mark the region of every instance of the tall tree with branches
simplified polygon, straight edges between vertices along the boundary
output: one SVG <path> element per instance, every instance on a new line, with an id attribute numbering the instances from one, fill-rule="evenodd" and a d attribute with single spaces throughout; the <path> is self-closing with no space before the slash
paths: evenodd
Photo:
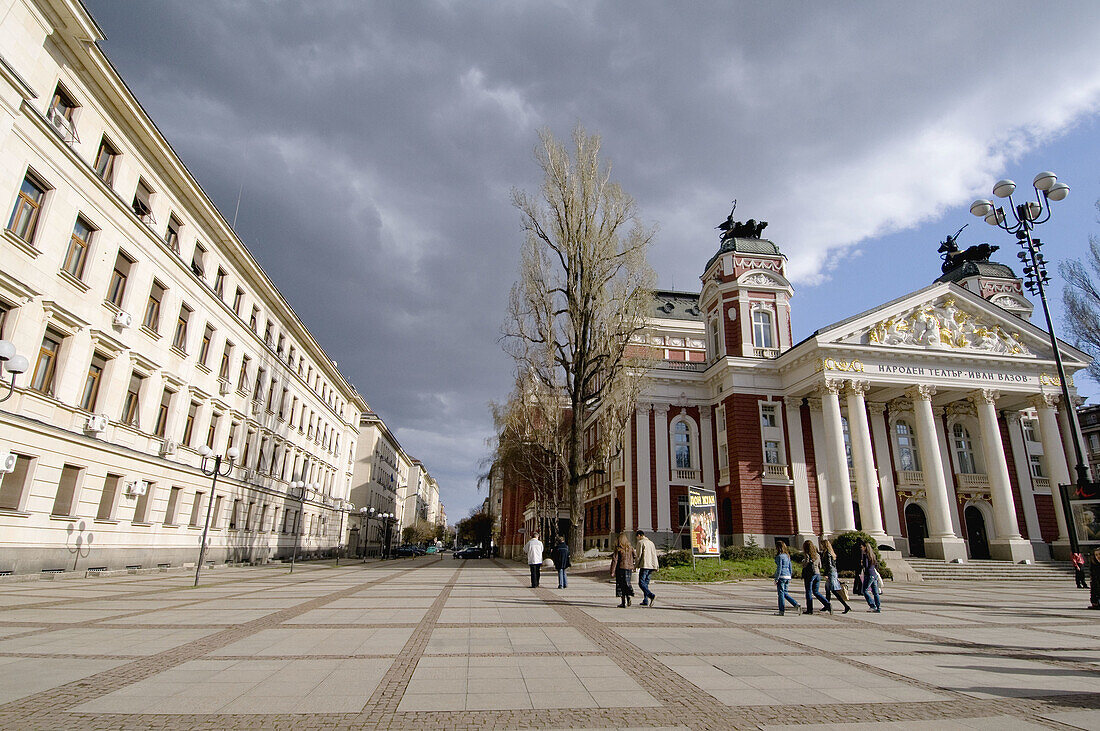
<path id="1" fill-rule="evenodd" d="M 1100 280 L 1100 237 L 1089 235 L 1089 253 L 1084 262 L 1079 259 L 1065 261 L 1059 265 L 1059 271 L 1067 285 L 1063 290 L 1063 302 L 1066 312 L 1067 328 L 1079 347 L 1094 357 L 1087 370 L 1094 380 L 1100 383 L 1100 290 L 1095 282 Z M 1095 205 L 1100 212 L 1100 200 Z"/>
<path id="2" fill-rule="evenodd" d="M 655 277 L 646 255 L 655 230 L 640 223 L 634 200 L 610 179 L 610 166 L 600 165 L 600 137 L 588 134 L 578 125 L 573 131 L 571 152 L 547 130 L 540 131 L 535 155 L 544 177 L 538 195 L 514 189 L 512 202 L 520 212 L 525 237 L 520 278 L 512 288 L 508 317 L 504 325 L 505 347 L 516 363 L 520 399 L 538 415 L 523 417 L 537 426 L 529 436 L 557 460 L 572 527 L 569 540 L 572 551 L 583 550 L 585 485 L 588 478 L 604 473 L 610 460 L 616 456 L 650 362 L 648 352 L 638 344 L 652 300 Z M 586 444 L 586 429 L 598 414 L 599 428 Z"/>

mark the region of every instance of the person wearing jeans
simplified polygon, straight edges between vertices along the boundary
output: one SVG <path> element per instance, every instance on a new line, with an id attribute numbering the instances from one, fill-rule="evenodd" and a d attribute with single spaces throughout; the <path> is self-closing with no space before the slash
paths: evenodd
<path id="1" fill-rule="evenodd" d="M 570 551 L 564 537 L 559 537 L 558 543 L 551 551 L 550 557 L 553 562 L 558 574 L 558 589 L 562 589 L 567 588 L 567 569 L 571 566 L 570 555 Z"/>
<path id="2" fill-rule="evenodd" d="M 866 543 L 860 543 L 862 567 L 863 594 L 869 606 L 869 611 L 877 613 L 881 612 L 880 596 L 878 587 L 879 575 L 873 547 Z"/>
<path id="3" fill-rule="evenodd" d="M 791 560 L 787 546 L 783 541 L 777 541 L 777 552 L 775 557 L 776 569 L 774 576 L 777 589 L 779 616 L 783 616 L 785 612 L 785 600 L 801 614 L 803 609 L 790 595 L 788 590 L 792 574 Z"/>
<path id="4" fill-rule="evenodd" d="M 531 588 L 537 588 L 539 585 L 543 555 L 544 545 L 539 539 L 539 534 L 536 530 L 532 535 L 531 539 L 525 544 L 524 551 L 527 557 L 531 575 Z"/>
<path id="5" fill-rule="evenodd" d="M 811 541 L 806 540 L 803 545 L 804 557 L 802 571 L 802 577 L 804 581 L 807 605 L 806 606 L 806 614 L 813 614 L 813 598 L 815 597 L 823 604 L 823 610 L 832 614 L 831 604 L 827 598 L 821 595 L 819 588 L 821 576 L 821 561 L 816 547 Z"/>
<path id="6" fill-rule="evenodd" d="M 641 530 L 636 530 L 636 536 L 638 557 L 639 575 L 638 584 L 643 593 L 643 600 L 640 606 L 653 606 L 655 595 L 650 589 L 650 580 L 653 573 L 659 566 L 655 545 Z"/>

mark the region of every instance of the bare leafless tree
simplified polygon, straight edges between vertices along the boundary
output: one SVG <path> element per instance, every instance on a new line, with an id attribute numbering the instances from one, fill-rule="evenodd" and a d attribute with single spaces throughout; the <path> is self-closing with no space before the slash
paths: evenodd
<path id="1" fill-rule="evenodd" d="M 1089 253 L 1084 262 L 1079 259 L 1065 261 L 1058 268 L 1067 285 L 1063 290 L 1063 301 L 1066 312 L 1065 316 L 1068 332 L 1075 338 L 1077 346 L 1094 357 L 1087 370 L 1092 379 L 1100 382 L 1100 292 L 1093 278 L 1100 280 L 1100 238 L 1092 234 L 1089 238 Z M 1095 205 L 1100 212 L 1100 200 Z"/>
<path id="2" fill-rule="evenodd" d="M 655 230 L 639 222 L 634 200 L 610 179 L 610 166 L 600 166 L 600 137 L 588 134 L 579 125 L 573 130 L 571 151 L 543 129 L 535 154 L 544 176 L 538 196 L 514 189 L 513 202 L 520 212 L 525 237 L 520 278 L 512 289 L 508 317 L 504 325 L 505 348 L 516 361 L 521 410 L 535 441 L 557 460 L 572 525 L 571 550 L 583 550 L 585 480 L 603 472 L 620 447 L 628 417 L 633 411 L 650 360 L 640 338 L 652 300 L 655 278 L 646 255 Z M 599 428 L 586 444 L 586 429 L 598 417 Z"/>

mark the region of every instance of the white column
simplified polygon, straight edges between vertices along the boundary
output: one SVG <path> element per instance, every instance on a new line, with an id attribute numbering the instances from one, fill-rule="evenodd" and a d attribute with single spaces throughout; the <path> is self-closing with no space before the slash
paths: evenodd
<path id="1" fill-rule="evenodd" d="M 633 512 L 634 494 L 632 483 L 632 478 L 634 471 L 634 455 L 631 445 L 631 433 L 630 424 L 628 423 L 623 435 L 623 467 L 624 487 L 623 516 L 624 530 L 633 536 L 634 526 Z"/>
<path id="2" fill-rule="evenodd" d="M 699 447 L 701 456 L 702 478 L 703 485 L 709 489 L 716 489 L 717 483 L 714 460 L 714 441 L 712 413 L 709 406 L 703 405 L 700 409 L 700 442 Z"/>
<path id="3" fill-rule="evenodd" d="M 883 529 L 878 480 L 873 456 L 864 394 L 869 384 L 864 381 L 850 381 L 846 390 L 848 417 L 854 472 L 857 480 L 862 529 L 880 543 L 890 540 Z"/>
<path id="4" fill-rule="evenodd" d="M 1055 554 L 1059 554 L 1059 548 L 1068 547 L 1068 532 L 1060 494 L 1060 485 L 1072 483 L 1054 407 L 1061 400 L 1058 396 L 1051 394 L 1042 394 L 1032 398 L 1030 403 L 1036 410 L 1038 415 L 1041 441 L 1044 453 L 1043 457 L 1051 482 L 1051 490 L 1058 532 L 1058 537 L 1055 543 Z"/>
<path id="5" fill-rule="evenodd" d="M 843 381 L 826 379 L 820 391 L 822 401 L 825 433 L 825 454 L 821 456 L 826 460 L 828 479 L 827 492 L 835 532 L 853 531 L 855 527 L 851 488 L 843 436 L 843 429 L 838 394 L 843 385 Z"/>
<path id="6" fill-rule="evenodd" d="M 784 421 L 789 439 L 789 458 L 793 483 L 796 518 L 796 543 L 800 544 L 806 540 L 813 540 L 815 536 L 812 525 L 808 484 L 808 476 L 805 455 L 800 403 L 795 399 L 788 398 L 785 402 Z"/>
<path id="7" fill-rule="evenodd" d="M 821 534 L 826 536 L 833 534 L 831 510 L 827 496 L 827 486 L 828 478 L 826 466 L 825 428 L 824 424 L 822 399 L 815 397 L 809 397 L 807 401 L 810 413 L 811 434 L 815 457 L 815 477 L 817 487 L 821 528 Z"/>
<path id="8" fill-rule="evenodd" d="M 889 445 L 889 433 L 885 416 L 885 403 L 867 403 L 871 415 L 870 422 L 873 438 L 873 445 L 878 472 L 880 496 L 885 522 L 885 530 L 892 539 L 891 543 L 895 545 L 902 540 L 900 517 L 897 505 L 896 488 L 893 479 L 893 463 L 890 456 Z"/>
<path id="9" fill-rule="evenodd" d="M 650 439 L 649 417 L 650 403 L 636 407 L 637 439 L 637 451 L 636 460 L 638 476 L 637 481 L 638 517 L 638 529 L 648 532 L 653 531 L 653 523 L 651 505 L 651 497 L 652 493 L 650 463 L 650 451 L 652 447 Z"/>
<path id="10" fill-rule="evenodd" d="M 657 531 L 666 532 L 671 530 L 669 477 L 670 473 L 668 415 L 669 406 L 665 404 L 654 404 L 654 443 L 656 460 L 657 522 Z"/>
<path id="11" fill-rule="evenodd" d="M 1022 415 L 1019 411 L 1007 414 L 1010 443 L 1014 459 L 1014 466 L 1021 495 L 1025 523 L 1033 551 L 1040 551 L 1036 558 L 1048 558 L 1048 550 L 1042 538 L 1035 501 L 1030 461 L 1022 426 Z"/>
<path id="12" fill-rule="evenodd" d="M 991 488 L 996 536 L 989 542 L 992 558 L 1017 562 L 1034 559 L 1030 544 L 1020 535 L 1002 437 L 1000 432 L 995 403 L 1000 394 L 993 389 L 982 389 L 970 395 L 969 399 L 977 409 L 986 472 Z"/>
<path id="13" fill-rule="evenodd" d="M 1064 448 L 1064 453 L 1070 475 L 1073 481 L 1076 482 L 1077 476 L 1076 466 L 1077 462 L 1073 441 L 1076 435 L 1086 467 L 1088 464 L 1087 451 L 1084 440 L 1079 431 L 1074 429 L 1073 423 L 1069 417 L 1067 409 L 1059 408 L 1057 412 Z M 1076 396 L 1070 395 L 1074 402 L 1073 409 L 1080 405 Z"/>
<path id="14" fill-rule="evenodd" d="M 967 556 L 964 542 L 954 533 L 950 516 L 951 498 L 944 476 L 944 470 L 930 398 L 935 394 L 935 386 L 919 385 L 909 389 L 907 393 L 913 402 L 921 463 L 924 478 L 927 503 L 929 510 L 929 536 L 924 543 L 928 556 L 949 560 L 958 559 L 965 560 Z"/>
<path id="15" fill-rule="evenodd" d="M 957 504 L 951 501 L 958 498 L 954 488 L 954 471 L 957 466 L 953 464 L 952 460 L 954 456 L 951 443 L 948 437 L 942 416 L 946 410 L 940 407 L 933 407 L 933 419 L 937 434 L 937 441 L 942 461 L 942 471 L 948 494 L 949 513 L 953 533 L 957 536 L 965 538 L 967 534 L 964 525 L 961 521 Z"/>

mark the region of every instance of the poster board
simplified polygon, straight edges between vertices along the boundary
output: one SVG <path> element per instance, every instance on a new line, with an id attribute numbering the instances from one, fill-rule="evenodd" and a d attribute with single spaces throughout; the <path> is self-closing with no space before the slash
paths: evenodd
<path id="1" fill-rule="evenodd" d="M 690 530 L 692 551 L 694 557 L 720 557 L 720 546 L 718 530 L 717 504 L 715 491 L 697 487 L 689 487 Z"/>
<path id="2" fill-rule="evenodd" d="M 1100 546 L 1100 483 L 1089 483 L 1060 486 L 1072 545 L 1076 551 L 1090 552 Z"/>

